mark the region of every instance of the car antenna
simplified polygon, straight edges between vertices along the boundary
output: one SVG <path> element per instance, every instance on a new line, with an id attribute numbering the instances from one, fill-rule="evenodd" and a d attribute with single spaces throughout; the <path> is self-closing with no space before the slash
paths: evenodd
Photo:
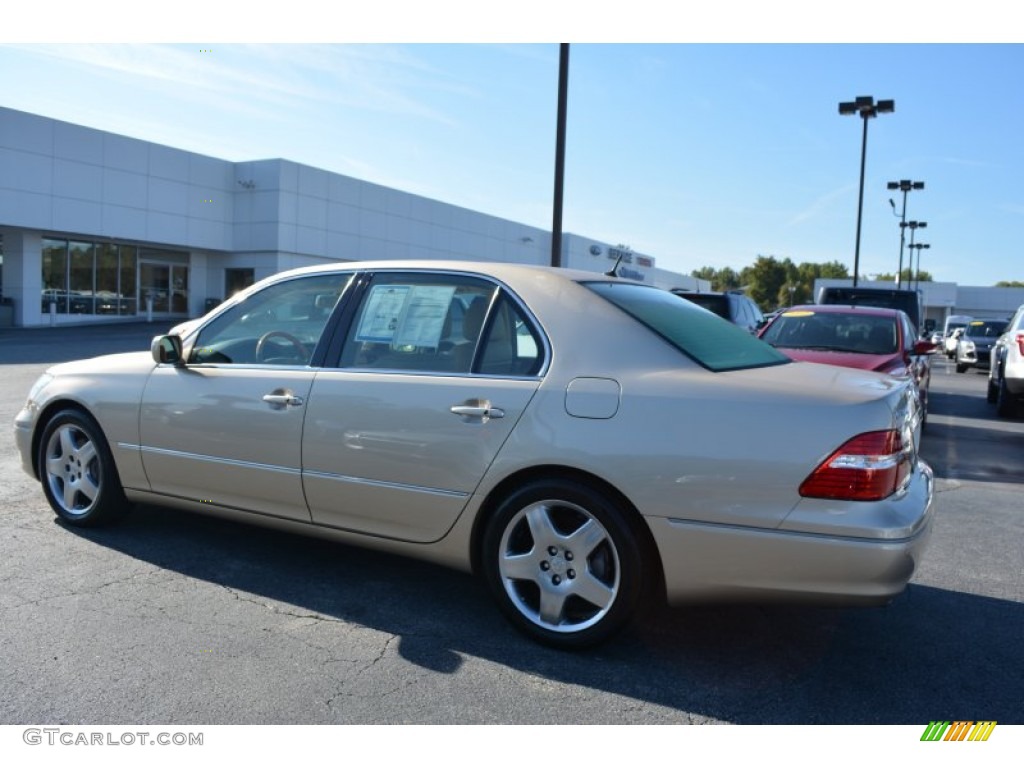
<path id="1" fill-rule="evenodd" d="M 625 254 L 621 249 L 613 267 L 609 271 L 605 272 L 605 276 L 614 277 L 618 277 L 617 270 Z"/>

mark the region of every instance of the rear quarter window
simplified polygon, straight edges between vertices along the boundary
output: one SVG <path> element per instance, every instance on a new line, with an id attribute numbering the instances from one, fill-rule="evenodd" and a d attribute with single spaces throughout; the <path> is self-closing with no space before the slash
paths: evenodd
<path id="1" fill-rule="evenodd" d="M 594 281 L 581 284 L 614 305 L 708 370 L 720 372 L 791 363 L 789 358 L 738 326 L 708 312 L 676 295 L 650 286 Z"/>

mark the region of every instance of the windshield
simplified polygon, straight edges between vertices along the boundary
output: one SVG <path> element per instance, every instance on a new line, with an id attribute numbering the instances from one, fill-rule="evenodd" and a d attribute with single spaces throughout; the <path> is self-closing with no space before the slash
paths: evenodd
<path id="1" fill-rule="evenodd" d="M 621 309 L 706 369 L 718 372 L 776 365 L 792 362 L 788 358 L 751 335 L 745 330 L 690 302 L 668 292 L 651 286 L 604 282 L 587 282 L 583 285 Z"/>
<path id="2" fill-rule="evenodd" d="M 975 338 L 996 338 L 1004 332 L 1007 324 L 1005 321 L 972 321 L 966 328 L 965 335 Z"/>
<path id="3" fill-rule="evenodd" d="M 775 319 L 761 336 L 762 340 L 774 346 L 796 349 L 810 349 L 878 355 L 888 355 L 897 352 L 897 335 L 896 318 L 892 316 L 880 316 L 852 313 L 830 312 L 826 313 L 802 310 L 785 312 Z"/>

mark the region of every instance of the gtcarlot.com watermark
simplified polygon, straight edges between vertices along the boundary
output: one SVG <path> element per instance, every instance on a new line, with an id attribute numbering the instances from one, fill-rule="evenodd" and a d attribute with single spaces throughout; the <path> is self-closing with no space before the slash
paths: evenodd
<path id="1" fill-rule="evenodd" d="M 70 746 L 202 746 L 204 734 L 200 732 L 163 732 L 129 731 L 118 732 L 104 731 L 90 731 L 49 727 L 45 728 L 28 728 L 23 731 L 22 738 L 27 745 Z"/>

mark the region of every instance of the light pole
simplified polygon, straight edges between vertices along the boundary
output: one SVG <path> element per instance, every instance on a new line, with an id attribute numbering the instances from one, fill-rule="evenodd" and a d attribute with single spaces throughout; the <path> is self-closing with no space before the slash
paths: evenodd
<path id="1" fill-rule="evenodd" d="M 931 244 L 919 243 L 909 245 L 909 249 L 917 249 L 917 267 L 916 271 L 912 270 L 916 278 L 915 281 L 915 290 L 919 289 L 920 275 L 920 253 L 921 249 L 929 249 Z"/>
<path id="2" fill-rule="evenodd" d="M 901 220 L 899 263 L 897 275 L 897 289 L 901 288 L 901 284 L 905 229 L 902 224 L 905 222 L 907 193 L 913 189 L 920 190 L 924 188 L 924 182 L 916 182 L 909 180 L 900 180 L 899 182 L 887 182 L 887 189 L 892 190 L 899 190 L 903 192 L 903 200 L 902 211 L 898 216 Z M 895 202 L 890 198 L 889 202 L 893 209 L 894 216 L 895 214 Z"/>
<path id="3" fill-rule="evenodd" d="M 906 228 L 910 228 L 911 232 L 909 250 L 914 248 L 914 239 L 917 228 L 927 228 L 927 222 L 911 221 L 909 222 L 900 222 L 901 232 L 901 241 Z M 908 266 L 910 270 L 910 274 L 908 277 L 908 286 L 911 282 L 914 274 L 912 258 L 912 250 L 908 258 Z M 899 268 L 902 270 L 902 266 Z"/>
<path id="4" fill-rule="evenodd" d="M 855 288 L 858 282 L 859 260 L 865 169 L 867 133 L 868 120 L 875 117 L 881 113 L 890 113 L 894 111 L 894 100 L 880 100 L 876 103 L 872 96 L 859 96 L 852 102 L 840 102 L 838 106 L 840 115 L 859 115 L 863 120 L 863 130 L 860 175 L 860 184 L 856 234 L 853 284 Z"/>
<path id="5" fill-rule="evenodd" d="M 551 267 L 561 267 L 562 222 L 563 207 L 567 101 L 569 58 L 569 44 L 563 42 L 559 49 L 559 78 L 557 104 L 556 145 L 553 214 L 551 252 Z"/>

